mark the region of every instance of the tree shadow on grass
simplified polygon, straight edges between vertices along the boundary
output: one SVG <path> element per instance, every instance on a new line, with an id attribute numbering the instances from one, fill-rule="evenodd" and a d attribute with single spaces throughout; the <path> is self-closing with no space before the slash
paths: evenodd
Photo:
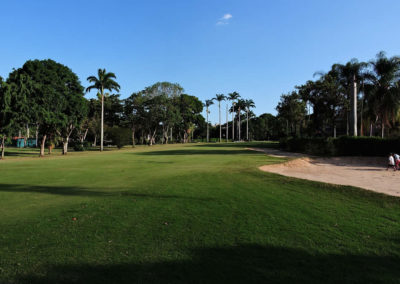
<path id="1" fill-rule="evenodd" d="M 139 193 L 132 190 L 120 191 L 98 191 L 80 187 L 66 186 L 67 187 L 57 186 L 39 186 L 19 184 L 0 184 L 0 192 L 21 193 L 29 193 L 50 194 L 68 196 L 98 197 L 113 197 L 124 196 L 140 198 L 168 199 L 186 199 L 204 201 L 208 201 L 213 199 L 211 198 L 199 198 L 187 196 L 173 195 L 152 194 L 144 193 Z"/>
<path id="2" fill-rule="evenodd" d="M 198 147 L 208 147 L 235 148 L 245 148 L 249 147 L 256 148 L 274 148 L 278 149 L 279 147 L 279 143 L 273 142 L 243 142 L 237 143 L 239 142 L 235 143 L 213 143 L 199 144 L 195 146 Z"/>
<path id="3" fill-rule="evenodd" d="M 39 273 L 34 273 L 22 276 L 17 279 L 17 283 L 172 283 L 389 283 L 396 283 L 400 280 L 399 257 L 385 256 L 344 255 L 324 254 L 312 254 L 306 251 L 281 247 L 253 245 L 241 245 L 231 247 L 194 249 L 191 253 L 189 260 L 160 262 L 154 263 L 125 263 L 105 265 L 76 264 L 52 265 L 41 268 Z"/>
<path id="4" fill-rule="evenodd" d="M 9 156 L 12 157 L 21 156 L 19 157 L 24 157 L 39 156 L 39 152 L 23 151 L 6 151 L 5 153 L 5 157 Z"/>
<path id="5" fill-rule="evenodd" d="M 260 153 L 248 150 L 231 150 L 213 149 L 215 150 L 208 149 L 204 149 L 200 150 L 188 148 L 188 149 L 173 150 L 151 151 L 142 152 L 134 153 L 132 154 L 139 155 L 151 156 L 166 155 L 237 155 L 239 154 L 256 155 Z"/>

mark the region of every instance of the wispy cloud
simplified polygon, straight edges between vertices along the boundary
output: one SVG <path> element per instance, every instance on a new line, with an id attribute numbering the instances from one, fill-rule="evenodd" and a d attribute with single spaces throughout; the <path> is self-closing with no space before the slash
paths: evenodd
<path id="1" fill-rule="evenodd" d="M 230 13 L 226 13 L 228 14 L 225 14 L 220 18 L 216 24 L 217 25 L 225 25 L 229 24 L 229 20 L 233 17 Z"/>

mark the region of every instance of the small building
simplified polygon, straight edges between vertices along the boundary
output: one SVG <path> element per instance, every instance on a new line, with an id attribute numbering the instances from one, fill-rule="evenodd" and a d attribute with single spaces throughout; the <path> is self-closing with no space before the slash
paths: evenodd
<path id="1" fill-rule="evenodd" d="M 35 147 L 37 146 L 36 139 L 34 138 L 27 138 L 26 141 L 26 146 L 25 143 L 25 137 L 13 137 L 12 140 L 12 145 L 19 148 L 30 147 Z"/>

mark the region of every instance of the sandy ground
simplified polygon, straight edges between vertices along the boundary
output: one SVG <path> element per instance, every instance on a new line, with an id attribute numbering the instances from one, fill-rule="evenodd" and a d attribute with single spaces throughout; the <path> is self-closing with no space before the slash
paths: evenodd
<path id="1" fill-rule="evenodd" d="M 392 170 L 386 171 L 387 157 L 338 157 L 326 158 L 305 156 L 304 154 L 292 153 L 272 149 L 248 148 L 252 150 L 260 151 L 272 156 L 280 157 L 293 158 L 285 163 L 261 166 L 260 170 L 298 178 L 317 181 L 334 184 L 354 186 L 394 196 L 400 196 L 400 171 L 395 172 Z"/>

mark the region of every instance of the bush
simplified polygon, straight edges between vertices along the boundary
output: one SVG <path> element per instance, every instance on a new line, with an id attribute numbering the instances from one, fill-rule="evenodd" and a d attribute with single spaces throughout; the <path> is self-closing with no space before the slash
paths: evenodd
<path id="1" fill-rule="evenodd" d="M 352 137 L 344 136 L 339 138 L 285 138 L 280 141 L 280 147 L 283 149 L 288 151 L 305 153 L 313 155 L 341 155 L 364 156 L 384 156 L 391 152 L 400 152 L 400 139 L 384 139 L 376 137 Z"/>
<path id="2" fill-rule="evenodd" d="M 73 147 L 74 151 L 85 151 L 85 148 L 83 144 L 75 143 Z"/>
<path id="3" fill-rule="evenodd" d="M 344 136 L 334 140 L 334 142 L 337 154 L 340 155 L 354 155 L 377 156 L 384 156 L 391 152 L 400 152 L 400 138 L 396 139 L 384 139 L 377 137 L 346 137 Z"/>
<path id="4" fill-rule="evenodd" d="M 110 139 L 112 144 L 117 146 L 119 149 L 126 145 L 128 145 L 132 143 L 132 136 L 131 138 L 132 133 L 130 129 L 116 126 L 107 129 L 107 131 L 106 135 L 108 139 Z"/>

